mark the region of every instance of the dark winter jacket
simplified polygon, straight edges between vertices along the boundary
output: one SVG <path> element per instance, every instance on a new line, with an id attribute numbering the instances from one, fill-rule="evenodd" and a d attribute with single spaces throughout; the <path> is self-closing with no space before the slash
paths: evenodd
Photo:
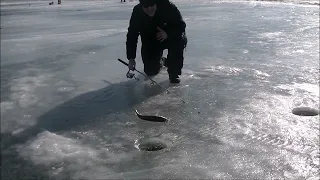
<path id="1" fill-rule="evenodd" d="M 157 11 L 153 17 L 148 16 L 143 10 L 141 4 L 136 5 L 133 10 L 130 20 L 130 23 L 128 29 L 126 45 L 127 59 L 135 59 L 136 55 L 138 36 L 140 35 L 142 43 L 142 46 L 147 47 L 156 45 L 161 43 L 156 38 L 156 33 L 158 32 L 157 27 L 159 27 L 167 33 L 168 37 L 167 41 L 169 43 L 173 41 L 178 41 L 185 36 L 185 32 L 186 24 L 183 19 L 179 10 L 173 3 L 168 0 L 157 0 Z"/>

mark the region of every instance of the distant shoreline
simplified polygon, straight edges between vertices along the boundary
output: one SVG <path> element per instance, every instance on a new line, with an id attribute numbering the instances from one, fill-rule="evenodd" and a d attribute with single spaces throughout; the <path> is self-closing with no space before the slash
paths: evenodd
<path id="1" fill-rule="evenodd" d="M 200 0 L 197 2 L 201 3 L 206 2 L 212 3 L 217 2 L 277 2 L 287 4 L 285 3 L 292 4 L 311 5 L 313 5 L 320 6 L 320 0 L 303 1 L 299 0 L 210 0 Z M 0 4 L 3 5 L 25 5 L 37 3 L 43 3 L 52 2 L 57 2 L 57 0 L 1 0 Z M 76 1 L 83 2 L 91 3 L 96 2 L 120 2 L 120 0 L 89 0 L 91 1 L 85 0 L 68 0 L 66 1 L 67 3 L 74 2 L 78 2 Z M 191 1 L 196 1 L 198 0 L 170 0 L 175 3 L 186 1 L 186 2 Z M 132 0 L 135 1 L 139 1 L 137 0 Z M 129 0 L 127 1 L 130 2 Z"/>
<path id="2" fill-rule="evenodd" d="M 276 2 L 291 3 L 295 4 L 310 5 L 318 5 L 319 7 L 320 3 L 320 0 L 316 1 L 295 1 L 279 0 L 243 0 L 246 1 L 259 1 L 272 2 Z"/>

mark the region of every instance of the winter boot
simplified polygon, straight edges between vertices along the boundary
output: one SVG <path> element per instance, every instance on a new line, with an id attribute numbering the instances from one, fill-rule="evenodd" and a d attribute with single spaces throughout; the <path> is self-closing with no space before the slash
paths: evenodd
<path id="1" fill-rule="evenodd" d="M 170 83 L 180 83 L 180 80 L 178 75 L 174 74 L 169 74 L 169 77 Z"/>

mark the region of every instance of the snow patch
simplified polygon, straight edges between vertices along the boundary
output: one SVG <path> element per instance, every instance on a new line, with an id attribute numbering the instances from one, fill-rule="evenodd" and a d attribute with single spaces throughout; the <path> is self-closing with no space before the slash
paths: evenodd
<path id="1" fill-rule="evenodd" d="M 308 92 L 315 96 L 319 97 L 319 85 L 304 83 L 294 83 L 293 86 L 294 87 Z"/>
<path id="2" fill-rule="evenodd" d="M 54 176 L 63 177 L 66 173 L 70 174 L 75 178 L 94 178 L 102 178 L 107 174 L 113 173 L 105 166 L 99 162 L 99 152 L 92 148 L 82 144 L 79 140 L 69 138 L 46 131 L 44 131 L 37 136 L 33 141 L 30 141 L 23 145 L 18 146 L 18 151 L 21 156 L 27 159 L 32 161 L 35 165 L 43 165 L 49 168 L 49 175 Z"/>
<path id="3" fill-rule="evenodd" d="M 254 73 L 256 77 L 263 78 L 271 76 L 269 74 L 258 70 L 254 70 Z"/>
<path id="4" fill-rule="evenodd" d="M 36 94 L 36 90 L 38 87 L 47 86 L 44 82 L 51 76 L 43 75 L 39 75 L 41 76 L 31 77 L 24 77 L 12 80 L 12 84 L 11 89 L 12 93 L 10 96 L 11 100 L 16 102 L 21 106 L 19 107 L 25 108 L 30 106 L 35 105 L 38 103 L 39 99 Z"/>
<path id="5" fill-rule="evenodd" d="M 233 75 L 239 75 L 242 71 L 243 73 L 243 70 L 239 68 L 233 67 L 229 67 L 221 65 L 219 66 L 213 66 L 210 68 L 205 69 L 205 71 L 214 72 L 214 74 L 221 75 L 228 75 L 226 76 Z"/>

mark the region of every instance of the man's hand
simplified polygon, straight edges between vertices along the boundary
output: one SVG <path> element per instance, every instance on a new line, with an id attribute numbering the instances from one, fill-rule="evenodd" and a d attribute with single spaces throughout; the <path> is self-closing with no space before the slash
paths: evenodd
<path id="1" fill-rule="evenodd" d="M 156 36 L 157 36 L 157 39 L 161 42 L 167 39 L 168 37 L 167 33 L 163 30 L 161 28 L 157 27 L 157 28 L 159 31 Z"/>
<path id="2" fill-rule="evenodd" d="M 129 59 L 128 67 L 130 71 L 131 69 L 132 71 L 136 69 L 135 68 L 136 64 L 135 59 Z"/>

